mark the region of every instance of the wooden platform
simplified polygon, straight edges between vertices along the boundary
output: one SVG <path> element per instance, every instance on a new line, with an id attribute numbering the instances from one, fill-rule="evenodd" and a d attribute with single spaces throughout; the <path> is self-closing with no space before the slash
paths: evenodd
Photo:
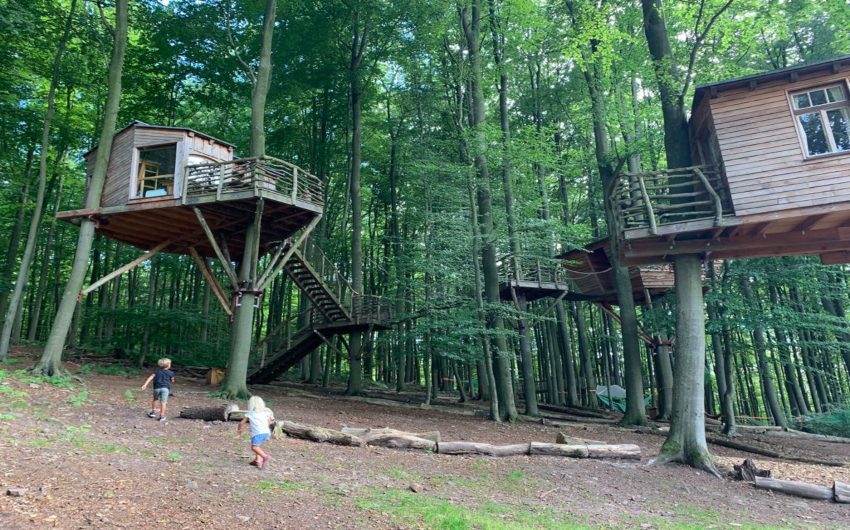
<path id="1" fill-rule="evenodd" d="M 568 252 L 558 257 L 565 260 L 564 268 L 574 284 L 576 290 L 588 300 L 602 303 L 617 304 L 617 298 L 608 253 L 608 238 L 587 245 L 584 249 L 579 249 Z M 640 304 L 646 302 L 646 292 L 653 298 L 662 296 L 674 288 L 674 274 L 671 264 L 656 264 L 628 267 L 635 301 Z"/>
<path id="2" fill-rule="evenodd" d="M 261 250 L 267 250 L 272 244 L 286 239 L 321 213 L 321 208 L 308 203 L 292 204 L 273 192 L 263 191 L 253 196 L 217 200 L 214 194 L 205 199 L 200 197 L 192 201 L 193 205 L 183 205 L 178 199 L 162 200 L 142 199 L 123 206 L 58 212 L 57 219 L 73 222 L 82 217 L 91 217 L 97 221 L 97 232 L 107 237 L 143 249 L 148 249 L 164 241 L 173 241 L 162 252 L 188 254 L 188 248 L 193 245 L 202 256 L 215 257 L 214 252 L 203 231 L 193 210 L 194 205 L 200 209 L 214 233 L 223 237 L 232 256 L 240 256 L 243 248 L 245 229 L 253 222 L 258 200 L 264 199 L 261 227 Z"/>
<path id="3" fill-rule="evenodd" d="M 623 231 L 623 261 L 631 265 L 639 265 L 665 262 L 680 254 L 700 254 L 707 258 L 718 259 L 800 255 L 819 255 L 826 264 L 847 263 L 850 256 L 850 202 L 745 216 L 725 215 L 720 226 L 715 226 L 715 219 L 698 219 L 680 223 L 659 225 L 653 235 L 647 227 Z"/>
<path id="4" fill-rule="evenodd" d="M 179 197 L 128 199 L 125 204 L 59 212 L 56 218 L 72 222 L 81 218 L 91 218 L 97 222 L 97 231 L 105 236 L 146 250 L 166 241 L 170 242 L 162 251 L 187 255 L 191 246 L 204 256 L 212 258 L 215 254 L 195 212 L 197 207 L 221 245 L 234 257 L 242 254 L 246 229 L 252 224 L 260 206 L 262 211 L 260 254 L 284 240 L 323 213 L 323 184 L 318 178 L 289 163 L 269 157 L 231 160 L 187 167 Z"/>

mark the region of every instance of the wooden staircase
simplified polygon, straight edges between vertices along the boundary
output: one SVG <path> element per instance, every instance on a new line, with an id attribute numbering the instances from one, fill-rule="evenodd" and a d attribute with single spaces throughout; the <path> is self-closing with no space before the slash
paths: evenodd
<path id="1" fill-rule="evenodd" d="M 265 384 L 271 382 L 332 337 L 338 335 L 371 330 L 388 329 L 390 304 L 378 297 L 355 294 L 344 278 L 318 249 L 316 264 L 311 264 L 300 251 L 295 250 L 284 268 L 288 275 L 304 293 L 311 304 L 309 323 L 295 334 L 289 344 L 272 353 L 262 364 L 250 370 L 247 377 L 248 384 Z"/>

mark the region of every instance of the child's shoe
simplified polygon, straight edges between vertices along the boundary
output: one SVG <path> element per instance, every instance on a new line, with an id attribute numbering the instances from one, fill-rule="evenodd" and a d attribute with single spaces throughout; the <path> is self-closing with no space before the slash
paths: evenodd
<path id="1" fill-rule="evenodd" d="M 153 410 L 146 414 L 150 418 L 155 418 L 156 416 L 155 412 Z"/>
<path id="2" fill-rule="evenodd" d="M 263 460 L 263 466 L 268 465 L 271 460 L 271 458 L 270 456 L 266 456 Z"/>
<path id="3" fill-rule="evenodd" d="M 165 422 L 167 420 L 166 416 L 160 416 L 158 421 L 163 422 Z"/>

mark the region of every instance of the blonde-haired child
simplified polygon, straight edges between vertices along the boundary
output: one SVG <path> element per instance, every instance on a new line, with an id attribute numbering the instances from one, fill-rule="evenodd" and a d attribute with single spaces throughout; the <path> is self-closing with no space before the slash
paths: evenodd
<path id="1" fill-rule="evenodd" d="M 170 393 L 171 385 L 174 381 L 174 372 L 170 370 L 172 361 L 168 358 L 160 358 L 157 364 L 159 368 L 152 374 L 147 379 L 141 387 L 143 391 L 153 380 L 153 397 L 150 411 L 147 415 L 152 418 L 156 417 L 157 403 L 160 402 L 159 413 L 159 421 L 166 421 L 166 417 L 167 401 Z"/>
<path id="2" fill-rule="evenodd" d="M 245 423 L 249 423 L 251 430 L 251 449 L 257 457 L 249 463 L 256 466 L 261 470 L 272 459 L 260 446 L 271 437 L 270 425 L 274 422 L 274 416 L 272 411 L 266 407 L 264 400 L 258 396 L 252 396 L 248 402 L 248 411 L 240 422 L 237 427 L 237 434 L 241 436 L 242 430 Z"/>

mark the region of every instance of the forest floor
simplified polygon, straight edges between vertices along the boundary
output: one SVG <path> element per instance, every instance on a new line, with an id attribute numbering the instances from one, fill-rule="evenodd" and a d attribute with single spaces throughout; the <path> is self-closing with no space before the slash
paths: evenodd
<path id="1" fill-rule="evenodd" d="M 665 438 L 608 425 L 576 423 L 563 428 L 534 423 L 496 424 L 479 416 L 339 399 L 304 386 L 279 385 L 256 388 L 280 418 L 337 429 L 344 424 L 351 427 L 388 427 L 411 431 L 439 430 L 443 439 L 503 443 L 554 440 L 557 433 L 615 443 L 634 443 L 642 446 L 642 461 L 590 460 L 535 456 L 496 458 L 444 455 L 379 448 L 340 447 L 294 439 L 272 439 L 265 447 L 274 460 L 262 471 L 248 465 L 251 456 L 247 436 L 237 437 L 235 423 L 191 421 L 176 417 L 183 406 L 221 403 L 201 382 L 178 378 L 169 406 L 172 416 L 164 423 L 147 418 L 149 392 L 138 390 L 145 376 L 99 375 L 96 370 L 68 362 L 67 367 L 79 375 L 69 383 L 32 378 L 20 370 L 32 362 L 26 354 L 17 351 L 0 369 L 0 528 L 136 528 L 166 526 L 170 528 L 491 528 L 845 528 L 850 524 L 850 507 L 769 493 L 740 482 L 718 479 L 679 465 L 648 467 L 646 462 L 656 453 Z M 775 478 L 804 480 L 830 486 L 834 478 L 850 483 L 850 467 L 832 467 L 774 460 L 712 445 L 720 465 L 729 466 L 752 456 L 759 467 L 771 469 Z M 760 443 L 782 453 L 850 462 L 850 445 L 747 435 L 747 443 Z M 5 495 L 9 488 L 26 488 L 20 497 Z"/>

